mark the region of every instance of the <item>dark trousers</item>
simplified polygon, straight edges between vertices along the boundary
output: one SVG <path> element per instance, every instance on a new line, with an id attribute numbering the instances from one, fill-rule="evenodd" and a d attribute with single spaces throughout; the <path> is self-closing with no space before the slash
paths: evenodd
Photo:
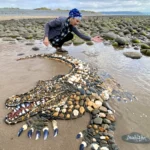
<path id="1" fill-rule="evenodd" d="M 63 38 L 57 45 L 51 45 L 54 47 L 62 47 L 63 44 L 68 41 L 73 39 L 73 35 L 74 34 L 70 33 L 65 37 L 64 36 L 64 40 Z M 52 42 L 52 40 L 50 39 L 51 44 Z"/>

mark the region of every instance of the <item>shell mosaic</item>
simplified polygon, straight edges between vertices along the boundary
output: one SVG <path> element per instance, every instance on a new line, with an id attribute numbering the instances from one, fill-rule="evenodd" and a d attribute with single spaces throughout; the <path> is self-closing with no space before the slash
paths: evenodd
<path id="1" fill-rule="evenodd" d="M 23 58 L 18 59 L 20 60 L 29 59 L 37 57 L 42 58 L 53 59 L 65 63 L 71 67 L 71 69 L 69 73 L 65 75 L 58 75 L 54 77 L 50 80 L 42 81 L 40 80 L 34 88 L 27 92 L 19 95 L 14 95 L 8 98 L 5 103 L 6 107 L 12 109 L 5 118 L 5 122 L 10 125 L 25 121 L 26 123 L 22 126 L 18 132 L 19 137 L 25 130 L 29 129 L 27 133 L 29 138 L 33 138 L 33 135 L 37 141 L 43 132 L 44 137 L 44 141 L 48 139 L 49 131 L 49 123 L 52 123 L 53 128 L 54 132 L 54 137 L 58 136 L 58 127 L 57 120 L 65 120 L 76 119 L 83 116 L 86 112 L 90 113 L 91 117 L 90 121 L 86 129 L 77 134 L 76 139 L 82 138 L 81 144 L 79 147 L 80 150 L 84 150 L 84 148 L 89 146 L 93 150 L 117 150 L 119 149 L 115 142 L 114 138 L 115 122 L 116 121 L 115 112 L 107 101 L 111 99 L 122 100 L 126 102 L 135 99 L 134 95 L 123 91 L 120 87 L 120 85 L 115 82 L 110 83 L 111 80 L 104 81 L 89 65 L 83 62 L 68 55 L 64 56 L 56 54 L 38 54 L 37 55 L 33 55 Z"/>

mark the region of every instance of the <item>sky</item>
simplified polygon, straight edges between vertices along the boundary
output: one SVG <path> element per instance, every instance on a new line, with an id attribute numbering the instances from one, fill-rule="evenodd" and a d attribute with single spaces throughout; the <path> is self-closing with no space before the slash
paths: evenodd
<path id="1" fill-rule="evenodd" d="M 150 8 L 150 0 L 0 0 L 0 8 L 7 7 L 14 7 L 26 9 L 32 9 L 41 7 L 45 7 L 53 9 L 57 9 L 58 8 L 63 9 L 67 9 L 68 10 L 73 8 L 77 8 L 80 10 L 86 10 L 99 12 L 106 11 L 133 11 L 148 12 Z"/>

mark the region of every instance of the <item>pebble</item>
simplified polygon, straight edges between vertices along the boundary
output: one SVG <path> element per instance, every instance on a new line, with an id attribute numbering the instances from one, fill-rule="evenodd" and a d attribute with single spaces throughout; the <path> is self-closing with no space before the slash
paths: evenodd
<path id="1" fill-rule="evenodd" d="M 106 107 L 102 106 L 100 107 L 100 111 L 107 112 L 108 111 Z"/>
<path id="2" fill-rule="evenodd" d="M 37 51 L 41 48 L 38 47 L 33 47 L 32 50 Z"/>
<path id="3" fill-rule="evenodd" d="M 106 147 L 101 147 L 100 150 L 110 150 Z"/>
<path id="4" fill-rule="evenodd" d="M 70 119 L 70 114 L 66 114 L 66 118 L 69 119 Z"/>
<path id="5" fill-rule="evenodd" d="M 114 115 L 111 115 L 109 113 L 106 117 L 107 119 L 113 122 L 117 120 L 115 118 Z"/>
<path id="6" fill-rule="evenodd" d="M 102 105 L 102 102 L 97 100 L 96 102 L 95 100 L 95 104 L 99 107 L 103 106 Z"/>
<path id="7" fill-rule="evenodd" d="M 60 112 L 56 112 L 52 115 L 55 117 L 57 117 L 59 113 Z"/>
<path id="8" fill-rule="evenodd" d="M 99 113 L 99 115 L 101 118 L 105 118 L 106 116 L 106 114 L 104 113 Z"/>
<path id="9" fill-rule="evenodd" d="M 85 111 L 85 110 L 83 106 L 82 107 L 81 106 L 79 110 L 80 112 L 82 115 Z"/>
<path id="10" fill-rule="evenodd" d="M 95 115 L 99 113 L 100 111 L 98 109 L 94 109 L 92 112 L 93 115 Z"/>
<path id="11" fill-rule="evenodd" d="M 102 124 L 102 118 L 95 118 L 94 121 L 94 123 L 99 125 Z"/>

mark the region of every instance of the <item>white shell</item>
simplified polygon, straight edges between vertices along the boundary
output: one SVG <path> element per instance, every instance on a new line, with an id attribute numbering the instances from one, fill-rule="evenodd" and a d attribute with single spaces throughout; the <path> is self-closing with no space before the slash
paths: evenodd
<path id="1" fill-rule="evenodd" d="M 74 111 L 73 109 L 73 114 L 74 116 L 78 116 L 79 115 L 79 111 L 75 109 Z"/>

